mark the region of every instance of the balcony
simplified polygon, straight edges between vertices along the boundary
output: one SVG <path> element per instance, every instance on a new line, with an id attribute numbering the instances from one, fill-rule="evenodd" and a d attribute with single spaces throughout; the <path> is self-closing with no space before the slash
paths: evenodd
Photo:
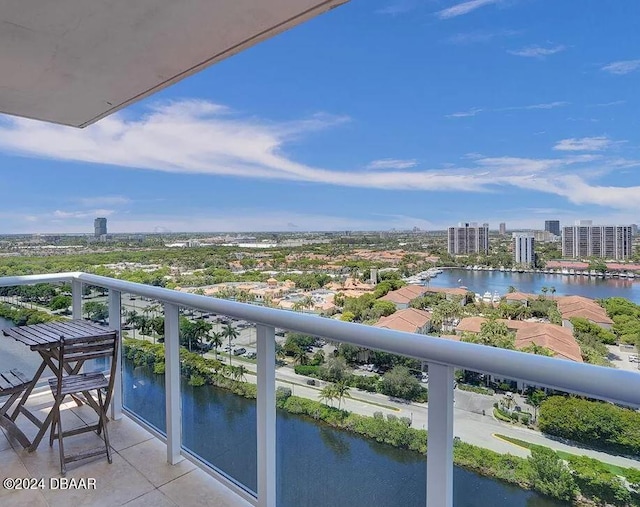
<path id="1" fill-rule="evenodd" d="M 368 501 L 370 505 L 404 505 L 453 506 L 455 490 L 469 496 L 497 498 L 496 490 L 470 490 L 471 474 L 453 467 L 454 428 L 481 426 L 482 415 L 454 423 L 454 368 L 466 369 L 631 406 L 640 406 L 640 374 L 592 366 L 540 356 L 347 323 L 169 290 L 83 273 L 59 273 L 55 274 L 0 278 L 0 287 L 63 282 L 72 284 L 72 317 L 82 318 L 83 286 L 89 285 L 106 289 L 111 328 L 121 329 L 123 302 L 138 303 L 142 297 L 165 318 L 163 333 L 148 332 L 150 338 L 164 334 L 164 368 L 151 376 L 122 356 L 111 411 L 112 446 L 117 453 L 112 466 L 102 459 L 71 469 L 67 477 L 96 478 L 96 491 L 44 491 L 0 492 L 3 505 L 6 497 L 14 506 L 23 501 L 68 505 L 71 498 L 84 505 L 108 504 L 153 505 L 250 505 L 274 507 L 278 505 L 357 505 L 368 493 L 351 478 L 333 477 L 331 498 L 324 501 L 327 487 L 323 468 L 362 467 L 360 479 L 376 486 L 376 496 Z M 313 421 L 294 427 L 289 419 L 276 413 L 276 386 L 287 382 L 276 378 L 275 334 L 276 327 L 418 359 L 429 365 L 429 403 L 412 414 L 412 426 L 429 429 L 426 468 L 418 455 L 396 458 L 397 469 L 363 458 L 376 443 L 327 432 Z M 179 358 L 179 324 L 182 310 L 221 315 L 255 323 L 256 370 L 244 372 L 256 386 L 256 400 L 241 398 L 220 390 L 198 391 L 199 378 L 182 379 Z M 32 455 L 20 449 L 16 443 L 0 437 L 0 452 L 6 477 L 58 478 L 57 448 L 50 449 L 44 441 Z M 70 426 L 88 423 L 88 412 L 69 403 L 63 415 Z M 52 405 L 45 389 L 29 402 L 44 412 Z M 336 452 L 331 455 L 316 452 L 311 439 L 321 439 Z M 504 505 L 526 504 L 524 500 L 509 500 L 517 491 L 500 492 Z M 497 483 L 482 482 L 479 488 L 495 488 Z M 309 478 L 303 483 L 294 481 L 294 475 Z M 30 432 L 28 420 L 20 423 Z M 233 405 L 232 413 L 220 408 Z M 312 483 L 319 483 L 320 489 L 311 488 Z M 355 406 L 362 401 L 355 399 L 350 402 Z"/>
<path id="2" fill-rule="evenodd" d="M 51 448 L 44 441 L 33 454 L 23 450 L 16 441 L 13 448 L 5 435 L 0 431 L 0 465 L 3 477 L 20 478 L 46 478 L 46 487 L 33 490 L 0 490 L 0 504 L 9 506 L 22 505 L 38 506 L 71 505 L 186 506 L 202 505 L 202 498 L 209 499 L 212 505 L 223 507 L 247 506 L 251 504 L 225 487 L 219 482 L 185 458 L 172 465 L 166 462 L 166 444 L 125 415 L 117 420 L 110 422 L 109 431 L 112 448 L 114 453 L 112 466 L 104 459 L 95 460 L 68 471 L 66 479 L 95 479 L 95 489 L 91 486 L 73 491 L 59 489 L 61 482 L 57 443 Z M 71 402 L 64 405 L 63 423 L 67 429 L 73 429 L 94 421 L 95 415 L 91 409 L 87 411 Z M 47 387 L 39 391 L 27 403 L 29 409 L 40 414 L 43 420 L 54 401 Z M 70 444 L 83 449 L 101 445 L 101 440 L 93 433 L 85 433 L 83 437 L 65 439 L 65 448 Z M 30 439 L 35 435 L 35 427 L 23 418 L 19 418 L 21 427 Z"/>

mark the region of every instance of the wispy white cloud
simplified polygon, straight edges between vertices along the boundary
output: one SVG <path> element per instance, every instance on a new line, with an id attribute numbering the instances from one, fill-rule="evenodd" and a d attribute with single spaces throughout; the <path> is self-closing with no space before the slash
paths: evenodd
<path id="1" fill-rule="evenodd" d="M 401 215 L 366 214 L 354 217 L 331 214 L 310 214 L 268 209 L 247 209 L 217 210 L 214 214 L 209 208 L 191 209 L 188 214 L 164 214 L 125 216 L 115 215 L 109 218 L 109 230 L 114 233 L 169 232 L 250 232 L 294 230 L 299 231 L 372 230 L 409 229 L 415 226 L 425 229 L 433 229 L 439 226 L 423 218 Z M 77 233 L 82 232 L 93 233 L 93 229 L 87 226 L 87 220 L 68 219 L 52 213 L 43 213 L 39 215 L 18 214 L 14 213 L 8 214 L 0 213 L 0 218 L 13 225 L 14 229 L 5 230 L 9 233 Z"/>
<path id="2" fill-rule="evenodd" d="M 94 209 L 90 210 L 77 210 L 73 211 L 57 210 L 53 211 L 52 216 L 58 219 L 81 219 L 94 218 L 99 216 L 102 217 L 106 217 L 111 216 L 114 212 L 114 210 L 108 209 Z"/>
<path id="3" fill-rule="evenodd" d="M 446 115 L 447 118 L 459 118 L 472 117 L 477 115 L 487 110 L 480 108 L 472 108 L 472 109 L 465 111 L 457 112 Z"/>
<path id="4" fill-rule="evenodd" d="M 447 43 L 458 45 L 465 45 L 488 42 L 495 39 L 514 36 L 520 34 L 520 31 L 512 30 L 484 31 L 479 30 L 477 31 L 456 33 L 443 41 Z"/>
<path id="5" fill-rule="evenodd" d="M 617 143 L 605 136 L 594 136 L 596 137 L 573 138 L 563 139 L 556 144 L 553 149 L 560 151 L 602 151 Z"/>
<path id="6" fill-rule="evenodd" d="M 536 58 L 543 58 L 566 50 L 568 48 L 563 45 L 559 45 L 547 47 L 533 45 L 517 50 L 508 50 L 507 52 L 510 54 L 523 57 Z"/>
<path id="7" fill-rule="evenodd" d="M 622 209 L 640 209 L 640 199 L 623 197 L 640 191 L 639 187 L 607 186 L 590 183 L 597 177 L 599 182 L 609 172 L 637 166 L 640 161 L 619 159 L 591 153 L 573 154 L 587 147 L 587 141 L 578 139 L 559 145 L 573 148 L 558 150 L 567 153 L 555 158 L 532 158 L 513 156 L 489 156 L 477 154 L 445 167 L 416 169 L 414 159 L 387 159 L 371 162 L 377 170 L 364 173 L 362 166 L 353 170 L 336 170 L 308 165 L 286 155 L 288 145 L 323 128 L 337 128 L 348 119 L 340 116 L 321 115 L 295 122 L 271 122 L 251 117 L 241 117 L 233 112 L 210 103 L 186 101 L 155 106 L 146 116 L 136 118 L 114 115 L 82 130 L 78 130 L 24 119 L 0 118 L 0 149 L 24 156 L 90 163 L 184 174 L 220 175 L 229 177 L 284 180 L 373 189 L 451 192 L 500 192 L 509 187 L 561 195 L 571 202 L 586 202 L 597 193 L 597 204 Z M 71 210 L 59 209 L 52 213 L 54 219 L 76 220 L 98 216 L 122 217 L 117 207 L 126 205 L 126 196 L 103 196 L 82 202 L 83 206 Z M 510 109 L 541 110 L 559 107 L 564 102 L 525 105 Z M 589 146 L 603 148 L 608 141 L 596 138 Z M 281 223 L 303 225 L 301 220 L 289 217 Z M 244 230 L 238 222 L 232 228 Z"/>
<path id="8" fill-rule="evenodd" d="M 399 0 L 395 2 L 386 6 L 375 11 L 376 14 L 391 15 L 393 16 L 403 14 L 412 11 L 419 6 L 419 0 Z"/>
<path id="9" fill-rule="evenodd" d="M 437 14 L 440 19 L 448 19 L 467 14 L 481 7 L 497 3 L 501 0 L 471 0 L 454 5 L 451 7 L 441 10 Z"/>
<path id="10" fill-rule="evenodd" d="M 406 169 L 417 166 L 417 160 L 413 159 L 379 159 L 371 162 L 367 165 L 367 169 Z"/>
<path id="11" fill-rule="evenodd" d="M 570 103 L 563 101 L 554 101 L 556 102 L 543 103 L 521 106 L 511 106 L 499 108 L 475 108 L 465 111 L 457 112 L 446 115 L 447 118 L 462 118 L 475 116 L 481 113 L 490 112 L 522 111 L 531 110 L 547 110 L 565 106 Z"/>
<path id="12" fill-rule="evenodd" d="M 84 206 L 114 206 L 125 205 L 131 203 L 131 199 L 127 197 L 121 196 L 95 196 L 93 197 L 86 197 L 78 199 L 79 203 Z"/>
<path id="13" fill-rule="evenodd" d="M 569 103 L 565 101 L 553 101 L 555 102 L 532 104 L 534 105 L 519 106 L 507 107 L 496 110 L 499 111 L 503 111 L 526 110 L 545 110 L 554 109 L 559 107 L 563 107 L 569 105 Z"/>
<path id="14" fill-rule="evenodd" d="M 630 60 L 618 61 L 610 63 L 602 67 L 601 70 L 617 75 L 622 75 L 627 74 L 640 69 L 640 58 L 635 60 Z"/>
<path id="15" fill-rule="evenodd" d="M 622 105 L 626 103 L 626 100 L 615 100 L 617 101 L 613 101 L 602 103 L 591 104 L 586 107 L 609 107 L 613 106 Z"/>

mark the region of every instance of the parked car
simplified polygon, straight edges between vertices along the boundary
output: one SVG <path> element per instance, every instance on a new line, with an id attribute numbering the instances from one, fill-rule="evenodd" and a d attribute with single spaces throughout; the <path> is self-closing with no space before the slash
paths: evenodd
<path id="1" fill-rule="evenodd" d="M 246 353 L 246 349 L 244 347 L 240 347 L 233 350 L 233 352 L 234 355 L 241 355 L 245 353 Z"/>
<path id="2" fill-rule="evenodd" d="M 629 361 L 632 362 L 640 362 L 639 357 L 638 355 L 629 355 L 628 358 Z"/>
<path id="3" fill-rule="evenodd" d="M 255 352 L 250 352 L 246 354 L 246 357 L 249 359 L 256 359 L 257 355 L 257 353 Z"/>

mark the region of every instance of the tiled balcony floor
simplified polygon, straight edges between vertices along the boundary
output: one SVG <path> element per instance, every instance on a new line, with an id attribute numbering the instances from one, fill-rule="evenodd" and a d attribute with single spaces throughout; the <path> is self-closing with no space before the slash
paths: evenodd
<path id="1" fill-rule="evenodd" d="M 66 478 L 95 478 L 96 484 L 95 490 L 60 490 L 50 489 L 49 478 L 61 478 L 57 440 L 50 448 L 47 434 L 35 452 L 29 454 L 16 440 L 9 438 L 4 430 L 0 434 L 0 479 L 11 478 L 44 478 L 45 488 L 36 490 L 10 490 L 0 487 L 0 505 L 10 507 L 27 506 L 31 507 L 48 506 L 74 507 L 89 506 L 185 506 L 248 507 L 248 503 L 187 460 L 172 466 L 166 462 L 166 445 L 125 415 L 121 420 L 109 422 L 108 428 L 111 446 L 114 451 L 111 466 L 104 455 L 78 462 L 68 464 Z M 63 429 L 70 429 L 94 422 L 97 418 L 92 409 L 85 406 L 77 407 L 74 402 L 68 402 L 63 413 Z M 65 453 L 72 453 L 74 448 L 89 449 L 98 447 L 102 441 L 94 432 L 65 438 Z M 27 404 L 32 411 L 37 411 L 43 420 L 54 402 L 47 389 L 33 395 Z M 31 440 L 37 432 L 37 428 L 21 414 L 16 422 Z"/>

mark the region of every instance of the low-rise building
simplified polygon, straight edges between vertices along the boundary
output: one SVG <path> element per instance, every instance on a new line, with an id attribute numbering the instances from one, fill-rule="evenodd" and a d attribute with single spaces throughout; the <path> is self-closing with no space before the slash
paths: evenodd
<path id="1" fill-rule="evenodd" d="M 535 294 L 526 293 L 515 291 L 517 292 L 508 293 L 504 296 L 504 300 L 508 303 L 520 302 L 525 306 L 529 306 L 529 302 L 532 300 L 538 299 L 539 296 Z"/>
<path id="2" fill-rule="evenodd" d="M 538 322 L 498 319 L 498 321 L 505 324 L 509 330 L 515 332 L 515 348 L 521 350 L 534 344 L 552 351 L 555 357 L 583 363 L 580 347 L 574 337 L 570 328 L 542 322 Z M 480 333 L 482 324 L 489 319 L 481 317 L 469 317 L 461 320 L 456 329 L 456 333 Z"/>
<path id="3" fill-rule="evenodd" d="M 592 299 L 580 296 L 566 296 L 557 298 L 558 309 L 562 317 L 563 325 L 569 329 L 573 329 L 570 319 L 576 317 L 585 319 L 605 329 L 611 329 L 613 325 L 613 321 L 608 316 L 605 309 L 600 306 L 597 302 Z"/>
<path id="4" fill-rule="evenodd" d="M 384 296 L 380 298 L 380 300 L 389 301 L 395 304 L 397 309 L 400 310 L 407 309 L 410 305 L 411 302 L 420 297 L 426 292 L 426 287 L 415 285 L 408 285 L 397 290 L 391 291 Z"/>
<path id="5" fill-rule="evenodd" d="M 406 308 L 408 309 L 400 310 L 389 316 L 380 318 L 378 322 L 373 326 L 377 327 L 413 333 L 426 334 L 431 330 L 431 313 L 426 311 L 412 308 Z"/>

